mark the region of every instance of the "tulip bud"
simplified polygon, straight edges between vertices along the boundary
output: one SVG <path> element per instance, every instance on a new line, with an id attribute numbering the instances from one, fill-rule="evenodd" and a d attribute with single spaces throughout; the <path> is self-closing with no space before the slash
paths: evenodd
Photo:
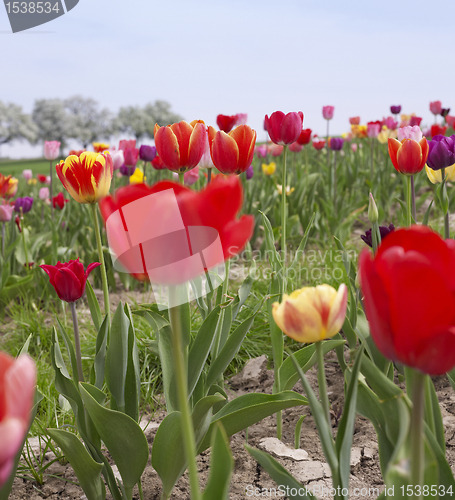
<path id="1" fill-rule="evenodd" d="M 377 207 L 375 201 L 371 192 L 370 191 L 369 198 L 368 218 L 371 223 L 375 223 L 379 221 L 378 220 L 379 216 Z"/>

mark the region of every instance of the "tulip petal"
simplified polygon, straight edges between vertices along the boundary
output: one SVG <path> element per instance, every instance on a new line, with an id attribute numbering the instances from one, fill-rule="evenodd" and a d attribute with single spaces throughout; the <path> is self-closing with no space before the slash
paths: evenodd
<path id="1" fill-rule="evenodd" d="M 281 144 L 285 145 L 289 145 L 296 141 L 299 137 L 302 130 L 303 120 L 302 116 L 295 112 L 291 112 L 286 115 L 283 120 L 281 127 Z"/>
<path id="2" fill-rule="evenodd" d="M 442 332 L 433 332 L 431 335 L 431 341 L 425 339 L 418 345 L 414 347 L 412 351 L 408 355 L 407 361 L 409 365 L 422 371 L 423 372 L 433 376 L 442 375 L 451 370 L 455 364 L 455 327 L 452 327 L 447 330 Z"/>
<path id="3" fill-rule="evenodd" d="M 180 154 L 179 143 L 175 134 L 169 126 L 158 128 L 155 134 L 155 144 L 159 155 L 162 159 L 167 168 L 173 171 L 178 171 L 180 166 Z"/>
<path id="4" fill-rule="evenodd" d="M 335 297 L 333 301 L 330 306 L 330 311 L 329 316 L 327 322 L 327 338 L 330 338 L 337 334 L 341 329 L 344 323 L 346 315 L 347 302 L 348 298 L 348 292 L 347 288 L 345 284 L 341 284 Z"/>
<path id="5" fill-rule="evenodd" d="M 203 124 L 198 122 L 195 125 L 191 133 L 189 141 L 188 152 L 188 158 L 186 164 L 187 168 L 192 168 L 196 166 L 200 161 L 205 150 L 206 141 L 207 133 L 206 128 Z"/>
<path id="6" fill-rule="evenodd" d="M 421 147 L 419 143 L 413 140 L 405 139 L 402 144 L 401 148 L 397 151 L 397 162 L 399 167 L 399 171 L 404 174 L 409 174 L 411 175 L 419 172 L 423 168 L 422 159 L 422 151 Z"/>
<path id="7" fill-rule="evenodd" d="M 24 423 L 20 420 L 15 418 L 8 418 L 8 417 L 1 421 L 0 422 L 0 479 L 6 480 L 9 477 L 16 454 L 17 454 L 24 439 L 26 430 Z"/>
<path id="8" fill-rule="evenodd" d="M 35 363 L 28 355 L 20 355 L 5 375 L 5 389 L 6 417 L 14 417 L 19 419 L 28 424 L 30 417 L 30 411 L 33 405 L 37 374 Z"/>
<path id="9" fill-rule="evenodd" d="M 241 252 L 253 234 L 254 224 L 254 217 L 244 215 L 239 220 L 235 220 L 225 226 L 220 236 L 224 252 L 224 256 L 225 260 Z"/>
<path id="10" fill-rule="evenodd" d="M 388 149 L 389 155 L 393 165 L 397 171 L 400 171 L 399 166 L 397 160 L 397 154 L 402 145 L 401 142 L 394 138 L 389 138 L 388 141 Z"/>
<path id="11" fill-rule="evenodd" d="M 69 302 L 74 302 L 82 296 L 83 290 L 82 284 L 80 282 L 74 272 L 67 268 L 61 268 L 56 274 L 54 279 L 55 283 L 54 287 L 60 299 Z"/>
<path id="12" fill-rule="evenodd" d="M 95 262 L 96 263 L 91 263 L 87 268 L 85 274 L 85 281 L 93 270 L 101 265 L 101 263 Z"/>
<path id="13" fill-rule="evenodd" d="M 265 119 L 265 125 L 268 133 L 272 142 L 276 144 L 281 144 L 281 126 L 284 119 L 285 115 L 282 111 L 275 111 L 269 118 L 266 114 Z"/>
<path id="14" fill-rule="evenodd" d="M 242 125 L 237 127 L 229 134 L 236 142 L 238 146 L 239 152 L 239 156 L 237 168 L 236 173 L 239 174 L 245 171 L 251 164 L 253 159 L 254 153 L 254 148 L 256 140 L 256 132 L 252 129 L 246 125 Z"/>
<path id="15" fill-rule="evenodd" d="M 223 131 L 219 131 L 216 135 L 212 143 L 212 160 L 217 169 L 226 174 L 234 173 L 237 169 L 239 158 L 239 149 L 234 139 Z"/>
<path id="16" fill-rule="evenodd" d="M 182 122 L 175 123 L 169 126 L 175 135 L 179 146 L 180 160 L 179 167 L 185 167 L 188 165 L 189 153 L 190 138 L 192 133 L 194 129 L 189 123 L 185 121 L 180 121 Z"/>

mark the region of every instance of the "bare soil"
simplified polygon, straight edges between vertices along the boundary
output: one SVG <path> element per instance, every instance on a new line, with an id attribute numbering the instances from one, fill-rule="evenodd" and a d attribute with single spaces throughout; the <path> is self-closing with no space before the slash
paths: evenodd
<path id="1" fill-rule="evenodd" d="M 308 415 L 302 425 L 300 448 L 308 452 L 308 460 L 299 461 L 287 457 L 274 457 L 304 485 L 320 499 L 332 498 L 328 490 L 331 486 L 330 470 L 326 464 L 310 408 L 302 406 L 283 411 L 283 432 L 282 443 L 294 449 L 294 432 L 297 421 L 302 415 Z M 371 422 L 361 417 L 357 417 L 354 434 L 351 461 L 351 498 L 355 487 L 359 489 L 354 498 L 376 498 L 384 486 L 380 471 L 376 436 Z M 253 498 L 288 498 L 272 494 L 277 485 L 246 451 L 244 447 L 246 435 L 244 430 L 231 438 L 230 443 L 235 462 L 235 469 L 231 480 L 230 499 L 235 500 Z M 82 489 L 71 482 L 78 482 L 70 466 L 56 462 L 47 471 L 55 477 L 46 477 L 44 485 L 39 486 L 35 483 L 16 478 L 10 500 L 36 500 L 44 498 L 51 500 L 85 498 Z M 445 425 L 448 461 L 453 470 L 455 462 L 455 396 L 445 376 L 434 379 Z M 262 365 L 261 371 L 252 378 L 237 376 L 227 383 L 231 397 L 254 391 L 272 393 L 273 372 Z M 329 353 L 326 357 L 328 391 L 332 409 L 336 414 L 343 404 L 343 378 L 334 353 Z M 276 437 L 276 416 L 271 416 L 248 429 L 248 445 L 263 448 L 263 439 Z M 149 461 L 142 480 L 145 500 L 159 500 L 161 495 L 161 481 Z M 188 478 L 186 473 L 177 483 L 171 499 L 190 500 Z M 210 462 L 210 449 L 197 458 L 202 488 L 207 480 Z M 154 414 L 152 430 L 145 431 L 151 448 L 158 423 L 164 418 L 165 412 Z M 313 388 L 317 390 L 316 372 L 313 367 L 307 374 Z M 293 389 L 303 394 L 300 382 Z M 139 495 L 136 490 L 133 498 L 138 499 Z"/>

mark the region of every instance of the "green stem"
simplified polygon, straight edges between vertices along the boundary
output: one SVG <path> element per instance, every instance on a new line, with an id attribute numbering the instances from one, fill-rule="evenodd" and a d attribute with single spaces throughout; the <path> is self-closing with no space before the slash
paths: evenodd
<path id="1" fill-rule="evenodd" d="M 184 173 L 182 172 L 180 172 L 178 173 L 179 177 L 179 183 L 182 185 L 184 185 Z"/>
<path id="2" fill-rule="evenodd" d="M 200 500 L 200 495 L 199 483 L 196 459 L 196 447 L 193 424 L 191 416 L 188 402 L 186 365 L 183 352 L 182 335 L 182 326 L 181 322 L 183 313 L 180 306 L 169 307 L 169 316 L 172 329 L 172 344 L 179 405 L 179 409 L 181 413 L 181 420 L 184 448 L 188 465 L 191 495 L 191 500 Z M 172 297 L 179 293 L 175 287 L 170 287 L 170 304 L 173 303 Z"/>
<path id="3" fill-rule="evenodd" d="M 375 139 L 371 138 L 371 144 L 370 171 L 370 181 L 373 186 L 374 168 L 374 140 Z"/>
<path id="4" fill-rule="evenodd" d="M 337 153 L 338 152 L 334 151 L 334 155 L 333 174 L 333 197 L 334 209 L 336 212 L 336 205 L 337 187 L 337 177 L 336 173 L 337 163 Z"/>
<path id="5" fill-rule="evenodd" d="M 101 241 L 100 232 L 96 207 L 96 204 L 92 203 L 91 205 L 92 213 L 94 221 L 97 246 L 98 252 L 98 256 L 101 266 L 101 273 L 103 290 L 104 300 L 105 313 L 108 317 L 108 323 L 110 326 L 110 307 L 108 286 L 106 270 Z"/>
<path id="6" fill-rule="evenodd" d="M 318 382 L 319 392 L 321 403 L 330 429 L 331 427 L 331 421 L 330 416 L 329 403 L 327 391 L 327 386 L 325 374 L 324 360 L 324 356 L 322 346 L 322 342 L 320 341 L 315 343 L 316 354 L 318 370 Z"/>
<path id="7" fill-rule="evenodd" d="M 53 196 L 53 175 L 52 160 L 50 160 L 50 194 L 51 208 L 51 212 L 52 222 L 54 219 L 54 215 Z"/>
<path id="8" fill-rule="evenodd" d="M 2 258 L 4 258 L 5 250 L 5 222 L 2 222 Z"/>
<path id="9" fill-rule="evenodd" d="M 411 177 L 407 175 L 407 226 L 409 227 L 411 224 L 411 214 L 412 208 L 411 181 Z"/>
<path id="10" fill-rule="evenodd" d="M 412 205 L 411 203 L 412 209 L 412 216 L 415 222 L 417 221 L 416 212 L 415 190 L 414 183 L 414 175 L 411 175 L 411 195 Z"/>
<path id="11" fill-rule="evenodd" d="M 138 489 L 140 500 L 144 500 L 144 498 L 142 486 L 141 479 L 140 479 L 138 483 Z"/>
<path id="12" fill-rule="evenodd" d="M 22 226 L 22 239 L 26 263 L 26 272 L 29 273 L 29 262 L 25 237 L 25 231 L 24 216 L 22 207 L 20 207 L 20 218 Z"/>
<path id="13" fill-rule="evenodd" d="M 210 184 L 212 175 L 212 170 L 213 169 L 209 168 L 207 170 L 207 184 Z"/>
<path id="14" fill-rule="evenodd" d="M 415 489 L 416 486 L 423 486 L 424 458 L 424 443 L 423 439 L 424 433 L 424 398 L 425 374 L 414 369 L 412 384 L 412 400 L 413 406 L 412 410 L 410 427 L 411 455 L 411 483 Z M 417 496 L 415 500 L 420 500 L 423 496 Z"/>
<path id="15" fill-rule="evenodd" d="M 449 208 L 447 204 L 447 209 L 444 215 L 444 239 L 448 239 L 450 235 L 449 222 Z M 446 177 L 445 168 L 442 168 L 441 171 L 442 181 L 441 196 L 445 197 L 445 189 L 444 189 L 446 181 Z"/>
<path id="16" fill-rule="evenodd" d="M 282 175 L 282 189 L 281 212 L 281 241 L 282 263 L 282 293 L 286 293 L 286 278 L 285 274 L 286 266 L 286 184 L 287 180 L 286 169 L 287 147 L 288 146 L 284 146 L 284 157 Z"/>
<path id="17" fill-rule="evenodd" d="M 72 318 L 75 343 L 75 350 L 77 367 L 78 377 L 79 382 L 84 382 L 81 353 L 80 340 L 79 330 L 76 310 L 76 306 L 75 302 L 69 302 Z"/>
<path id="18" fill-rule="evenodd" d="M 144 160 L 143 167 L 144 180 L 143 181 L 145 185 L 146 179 L 146 170 L 147 164 L 148 162 Z"/>

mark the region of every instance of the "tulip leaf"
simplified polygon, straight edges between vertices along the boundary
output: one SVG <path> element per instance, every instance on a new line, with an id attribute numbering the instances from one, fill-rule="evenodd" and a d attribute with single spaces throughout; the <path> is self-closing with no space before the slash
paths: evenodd
<path id="1" fill-rule="evenodd" d="M 123 481 L 123 485 L 126 491 L 131 490 L 139 481 L 147 463 L 149 453 L 147 440 L 139 425 L 129 416 L 118 411 L 108 409 L 100 405 L 89 393 L 88 384 L 80 383 L 80 392 L 85 406 L 101 438 L 117 466 Z"/>
<path id="2" fill-rule="evenodd" d="M 187 466 L 185 453 L 182 453 L 183 442 L 181 416 L 179 410 L 168 414 L 159 427 L 153 442 L 152 453 L 152 465 L 158 473 L 163 483 L 163 491 L 166 496 L 169 496 L 175 484 L 179 478 L 184 472 Z M 210 425 L 211 409 L 215 403 L 220 402 L 223 398 L 219 396 L 216 395 L 203 398 L 196 404 L 192 416 L 195 435 L 196 445 L 204 438 Z"/>
<path id="3" fill-rule="evenodd" d="M 139 409 L 141 385 L 139 359 L 136 337 L 132 315 L 129 305 L 125 303 L 124 311 L 129 320 L 128 339 L 127 371 L 125 381 L 125 412 L 137 422 L 139 419 Z"/>
<path id="4" fill-rule="evenodd" d="M 92 377 L 91 381 L 98 389 L 102 389 L 104 383 L 105 375 L 105 368 L 106 354 L 109 326 L 108 316 L 106 315 L 98 331 L 95 348 L 95 357 L 93 365 Z"/>
<path id="5" fill-rule="evenodd" d="M 422 225 L 428 225 L 430 215 L 433 203 L 434 203 L 434 200 L 432 200 L 429 205 L 425 213 L 422 221 Z"/>
<path id="6" fill-rule="evenodd" d="M 219 322 L 220 327 L 219 338 L 218 352 L 223 348 L 229 336 L 232 324 L 232 317 L 233 313 L 232 308 L 232 304 L 222 308 L 220 317 Z"/>
<path id="7" fill-rule="evenodd" d="M 297 382 L 299 378 L 299 375 L 295 368 L 291 357 L 288 357 L 281 366 L 279 370 L 280 388 L 283 390 L 291 390 Z M 317 361 L 315 351 L 315 343 L 308 345 L 305 347 L 294 353 L 294 357 L 304 373 L 308 371 Z M 331 350 L 341 345 L 345 344 L 345 340 L 328 340 L 322 342 L 322 350 L 324 355 Z"/>
<path id="8" fill-rule="evenodd" d="M 177 389 L 175 377 L 174 361 L 172 343 L 172 332 L 171 327 L 169 324 L 160 330 L 158 344 L 161 367 L 162 371 L 164 391 L 167 412 L 170 413 L 177 410 L 178 406 L 177 397 Z"/>
<path id="9" fill-rule="evenodd" d="M 128 364 L 128 333 L 130 322 L 123 309 L 122 303 L 120 302 L 112 319 L 110 331 L 109 344 L 106 357 L 105 375 L 108 388 L 113 397 L 113 402 L 111 399 L 111 404 L 114 408 L 124 412 L 125 410 L 125 387 Z"/>
<path id="10" fill-rule="evenodd" d="M 446 450 L 445 445 L 445 437 L 441 411 L 438 399 L 433 382 L 429 376 L 425 376 L 425 419 L 430 429 L 434 434 L 444 454 Z"/>
<path id="11" fill-rule="evenodd" d="M 58 329 L 64 342 L 70 361 L 72 372 L 72 377 L 73 381 L 77 384 L 79 379 L 78 380 L 78 375 L 76 358 L 72 341 L 67 334 L 65 329 L 57 316 L 57 323 Z"/>
<path id="12" fill-rule="evenodd" d="M 272 273 L 269 289 L 269 297 L 267 300 L 267 310 L 270 332 L 272 348 L 272 352 L 274 367 L 274 384 L 273 391 L 276 393 L 283 389 L 279 375 L 279 369 L 281 368 L 283 361 L 284 339 L 282 331 L 278 326 L 275 321 L 272 314 L 273 304 L 277 299 L 280 294 L 281 285 L 279 277 L 276 273 Z"/>
<path id="13" fill-rule="evenodd" d="M 206 318 L 202 324 L 190 348 L 188 359 L 188 396 L 191 396 L 198 382 L 204 367 L 214 340 L 214 334 L 220 314 L 220 306 L 217 306 Z"/>
<path id="14" fill-rule="evenodd" d="M 277 485 L 282 487 L 283 492 L 287 491 L 286 496 L 291 500 L 296 500 L 315 499 L 316 497 L 312 494 L 289 473 L 281 464 L 268 454 L 260 450 L 251 447 L 245 444 L 245 447 L 248 452 L 267 472 Z M 291 493 L 296 492 L 296 495 Z"/>
<path id="15" fill-rule="evenodd" d="M 280 257 L 276 249 L 275 244 L 275 239 L 272 227 L 269 220 L 264 212 L 259 211 L 262 216 L 262 220 L 264 228 L 265 236 L 265 242 L 268 253 L 270 263 L 273 270 L 277 272 L 281 269 L 282 265 Z"/>
<path id="16" fill-rule="evenodd" d="M 345 373 L 349 379 L 345 400 L 342 418 L 339 423 L 335 444 L 337 450 L 339 466 L 339 475 L 341 486 L 349 490 L 350 468 L 350 459 L 356 413 L 357 394 L 359 381 L 358 380 L 363 352 L 364 350 L 362 346 L 357 353 L 355 362 L 351 373 L 347 369 Z"/>
<path id="17" fill-rule="evenodd" d="M 240 324 L 231 334 L 228 338 L 224 346 L 221 350 L 216 358 L 212 361 L 207 375 L 206 386 L 207 389 L 221 377 L 227 367 L 239 350 L 248 331 L 253 323 L 256 312 Z"/>
<path id="18" fill-rule="evenodd" d="M 251 291 L 251 289 L 255 280 L 249 273 L 245 279 L 240 287 L 236 296 L 232 304 L 232 321 L 235 321 L 238 313 L 246 301 Z"/>
<path id="19" fill-rule="evenodd" d="M 210 446 L 210 436 L 216 422 L 221 421 L 228 437 L 247 428 L 265 418 L 279 411 L 289 408 L 308 404 L 307 398 L 293 391 L 285 391 L 275 394 L 250 393 L 240 396 L 229 402 L 213 416 L 209 431 L 200 445 L 198 449 L 199 454 Z"/>
<path id="20" fill-rule="evenodd" d="M 202 495 L 202 500 L 229 500 L 229 489 L 231 476 L 234 466 L 234 460 L 229 445 L 228 439 L 224 430 L 221 424 L 217 423 L 212 432 L 210 466 L 209 475 L 206 487 Z"/>
<path id="21" fill-rule="evenodd" d="M 438 465 L 439 479 L 439 485 L 444 486 L 447 493 L 444 497 L 439 498 L 453 498 L 453 493 L 455 490 L 455 479 L 450 466 L 447 461 L 445 453 L 439 444 L 436 437 L 425 423 L 425 436 L 433 452 Z M 447 492 L 451 491 L 450 496 Z"/>
<path id="22" fill-rule="evenodd" d="M 101 326 L 102 322 L 102 315 L 98 300 L 97 300 L 92 287 L 89 281 L 87 279 L 86 286 L 86 294 L 91 315 L 96 331 L 98 332 Z"/>
<path id="23" fill-rule="evenodd" d="M 313 213 L 313 214 L 307 226 L 304 234 L 302 239 L 296 252 L 292 263 L 288 269 L 288 274 L 291 270 L 295 269 L 300 261 L 300 257 L 304 252 L 308 239 L 310 231 L 313 225 L 315 219 L 316 213 Z"/>
<path id="24" fill-rule="evenodd" d="M 61 449 L 70 463 L 88 500 L 104 500 L 106 496 L 106 490 L 101 476 L 101 472 L 103 468 L 103 464 L 96 462 L 90 455 L 84 446 L 76 436 L 76 435 L 67 431 L 58 429 L 48 429 L 48 433 Z"/>

